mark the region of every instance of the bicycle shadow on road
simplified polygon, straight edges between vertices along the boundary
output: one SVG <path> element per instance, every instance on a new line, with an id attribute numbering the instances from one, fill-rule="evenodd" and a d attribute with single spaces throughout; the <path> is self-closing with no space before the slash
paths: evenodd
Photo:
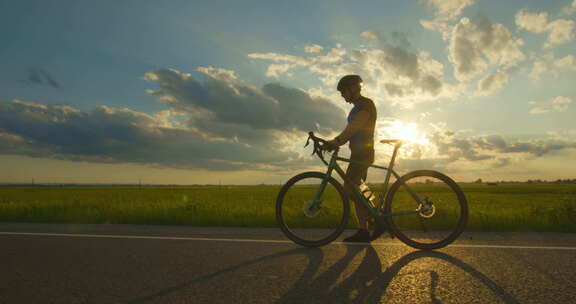
<path id="1" fill-rule="evenodd" d="M 414 261 L 421 258 L 433 258 L 445 261 L 465 271 L 484 285 L 505 303 L 519 303 L 513 296 L 491 279 L 465 262 L 446 253 L 435 251 L 415 251 L 403 256 L 382 272 L 382 264 L 376 250 L 370 245 L 364 247 L 360 246 L 347 246 L 347 252 L 343 258 L 315 278 L 300 286 L 295 286 L 275 303 L 298 303 L 304 300 L 308 303 L 318 302 L 329 303 L 380 303 L 390 284 L 399 274 L 402 268 Z M 366 251 L 364 258 L 353 273 L 340 283 L 336 283 L 355 256 L 365 249 Z M 431 285 L 428 292 L 432 303 L 441 303 L 436 294 L 439 280 L 439 275 L 435 272 L 430 272 L 431 280 Z"/>
<path id="2" fill-rule="evenodd" d="M 414 251 L 401 257 L 382 272 L 382 263 L 377 252 L 373 246 L 346 245 L 346 251 L 343 257 L 323 271 L 319 272 L 324 260 L 324 251 L 331 247 L 315 248 L 297 248 L 257 258 L 208 274 L 193 279 L 144 297 L 128 301 L 127 303 L 135 304 L 148 303 L 173 294 L 200 283 L 208 281 L 222 275 L 230 274 L 237 270 L 267 262 L 276 259 L 282 259 L 294 255 L 303 255 L 307 257 L 308 263 L 297 281 L 274 303 L 379 303 L 393 280 L 398 276 L 402 268 L 420 258 L 435 258 L 449 263 L 463 270 L 484 285 L 505 303 L 519 303 L 513 296 L 491 279 L 465 262 L 446 253 L 435 251 Z M 430 289 L 421 291 L 428 293 L 432 303 L 441 303 L 436 294 L 439 280 L 438 272 L 430 271 Z M 359 264 L 356 270 L 343 280 L 341 278 L 362 251 L 366 251 L 365 255 Z"/>

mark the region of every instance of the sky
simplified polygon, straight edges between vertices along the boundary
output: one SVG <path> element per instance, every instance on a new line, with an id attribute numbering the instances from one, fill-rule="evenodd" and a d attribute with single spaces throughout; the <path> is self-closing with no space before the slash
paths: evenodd
<path id="1" fill-rule="evenodd" d="M 344 129 L 350 107 L 335 90 L 338 79 L 347 74 L 359 74 L 363 80 L 362 94 L 375 102 L 378 114 L 376 139 L 397 138 L 406 140 L 395 168 L 400 174 L 421 168 L 442 171 L 458 181 L 556 179 L 576 178 L 576 91 L 574 81 L 576 74 L 576 0 L 531 1 L 523 0 L 497 1 L 464 0 L 354 1 L 321 0 L 313 1 L 146 1 L 8 1 L 0 1 L 0 182 L 203 184 L 281 184 L 298 172 L 325 170 L 305 145 L 308 130 L 330 140 Z M 392 147 L 376 143 L 376 164 L 387 165 Z M 385 172 L 371 169 L 368 181 L 382 181 Z M 347 147 L 340 154 L 349 155 Z"/>

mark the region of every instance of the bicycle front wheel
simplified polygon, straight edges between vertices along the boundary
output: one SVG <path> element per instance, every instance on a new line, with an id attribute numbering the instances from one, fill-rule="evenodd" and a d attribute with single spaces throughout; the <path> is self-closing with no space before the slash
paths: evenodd
<path id="1" fill-rule="evenodd" d="M 326 174 L 319 172 L 306 172 L 292 177 L 281 189 L 276 200 L 276 216 L 277 222 L 284 234 L 295 243 L 309 247 L 323 246 L 335 240 L 343 231 L 347 225 L 350 209 L 348 202 L 341 184 L 333 178 L 329 177 L 325 188 L 319 197 L 319 205 L 316 205 L 315 199 L 321 183 L 326 178 Z"/>
<path id="2" fill-rule="evenodd" d="M 417 170 L 403 176 L 393 184 L 386 198 L 385 207 L 385 213 L 390 214 L 387 218 L 390 229 L 399 239 L 408 245 L 420 249 L 436 249 L 441 248 L 451 243 L 464 231 L 468 217 L 468 210 L 466 198 L 459 186 L 449 177 L 439 172 L 430 170 Z M 416 201 L 416 196 L 420 201 Z"/>

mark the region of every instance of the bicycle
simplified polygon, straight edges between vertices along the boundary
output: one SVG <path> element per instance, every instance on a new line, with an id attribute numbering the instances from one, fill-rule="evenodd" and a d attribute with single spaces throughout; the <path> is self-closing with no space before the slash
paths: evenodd
<path id="1" fill-rule="evenodd" d="M 437 171 L 429 170 L 416 170 L 401 176 L 392 169 L 398 152 L 404 141 L 396 139 L 385 139 L 380 143 L 393 144 L 394 148 L 388 167 L 371 164 L 370 167 L 387 171 L 381 194 L 373 204 L 357 187 L 351 187 L 351 194 L 368 209 L 373 225 L 383 225 L 391 237 L 396 237 L 405 244 L 418 249 L 436 249 L 444 247 L 453 242 L 464 231 L 468 217 L 468 210 L 466 197 L 458 185 L 450 177 Z M 324 153 L 329 151 L 325 141 L 310 132 L 305 147 L 313 140 L 314 144 L 312 155 L 316 154 L 327 167 L 326 173 L 312 171 L 298 174 L 287 181 L 279 191 L 276 202 L 276 220 L 284 234 L 295 243 L 308 247 L 323 246 L 337 239 L 347 226 L 350 210 L 348 198 L 341 183 L 331 176 L 334 171 L 345 181 L 352 185 L 336 161 L 357 162 L 338 156 L 339 148 L 333 148 L 329 163 L 324 158 Z M 387 189 L 392 174 L 397 180 Z M 375 239 L 380 235 L 371 235 Z"/>

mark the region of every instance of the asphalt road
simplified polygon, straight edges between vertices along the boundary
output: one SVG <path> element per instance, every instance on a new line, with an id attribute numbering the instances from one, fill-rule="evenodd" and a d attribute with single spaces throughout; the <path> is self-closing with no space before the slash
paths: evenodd
<path id="1" fill-rule="evenodd" d="M 0 224 L 0 303 L 564 303 L 576 303 L 576 234 L 527 234 L 517 233 L 465 234 L 451 246 L 437 251 L 419 251 L 385 237 L 369 245 L 350 245 L 338 242 L 319 248 L 303 248 L 290 242 L 276 229 L 208 228 L 174 227 L 169 226 Z"/>

